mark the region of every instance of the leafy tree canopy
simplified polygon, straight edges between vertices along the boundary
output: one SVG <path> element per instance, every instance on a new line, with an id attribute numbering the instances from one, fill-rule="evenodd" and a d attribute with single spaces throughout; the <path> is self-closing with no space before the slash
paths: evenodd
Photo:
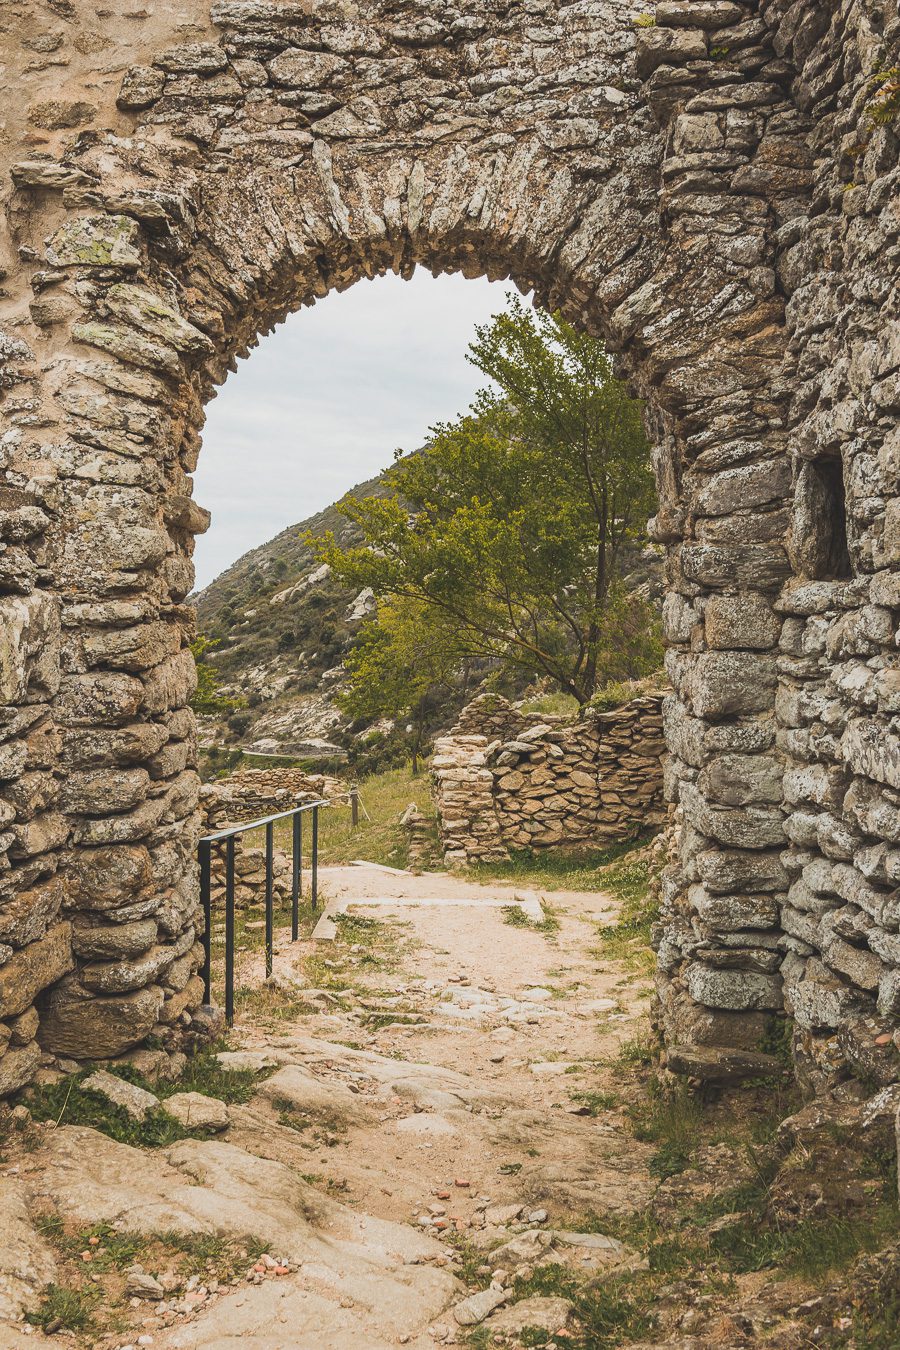
<path id="1" fill-rule="evenodd" d="M 479 394 L 469 414 L 434 428 L 431 443 L 420 453 L 399 457 L 389 473 L 389 496 L 363 499 L 345 498 L 339 508 L 362 531 L 363 543 L 343 549 L 332 534 L 308 540 L 343 582 L 373 589 L 380 602 L 375 628 L 387 622 L 386 647 L 396 657 L 401 613 L 409 640 L 419 631 L 440 632 L 441 659 L 489 658 L 551 680 L 584 704 L 604 681 L 643 674 L 660 662 L 655 616 L 647 605 L 620 587 L 620 567 L 625 544 L 640 539 L 655 498 L 650 455 L 637 404 L 615 378 L 601 342 L 570 327 L 560 316 L 529 310 L 513 298 L 505 312 L 477 330 L 468 357 L 496 386 Z M 371 673 L 375 637 L 370 625 L 350 662 L 354 689 Z M 411 646 L 397 665 L 418 688 L 423 672 Z"/>
<path id="2" fill-rule="evenodd" d="M 243 700 L 225 695 L 222 690 L 220 677 L 215 667 L 203 659 L 206 653 L 217 645 L 216 641 L 199 634 L 190 645 L 190 650 L 194 658 L 197 674 L 197 686 L 190 703 L 191 708 L 198 714 L 210 714 L 230 712 L 243 705 Z"/>

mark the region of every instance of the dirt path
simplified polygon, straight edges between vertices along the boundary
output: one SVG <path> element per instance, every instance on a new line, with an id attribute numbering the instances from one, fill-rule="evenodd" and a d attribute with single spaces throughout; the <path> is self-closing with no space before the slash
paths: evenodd
<path id="1" fill-rule="evenodd" d="M 65 1344 L 82 1350 L 391 1350 L 395 1346 L 548 1347 L 720 1350 L 758 1342 L 771 1350 L 894 1346 L 891 1329 L 858 1342 L 847 1338 L 863 1298 L 876 1331 L 900 1250 L 873 1257 L 850 1288 L 842 1271 L 855 1252 L 886 1243 L 896 1232 L 896 1179 L 887 1162 L 897 1102 L 891 1087 L 864 1103 L 799 1108 L 785 1080 L 767 1079 L 701 1104 L 684 1085 L 662 1084 L 645 1065 L 650 976 L 637 954 L 628 966 L 598 952 L 598 927 L 617 922 L 617 902 L 604 893 L 536 892 L 436 875 L 415 876 L 368 864 L 321 871 L 325 911 L 316 936 L 291 945 L 287 930 L 276 933 L 275 977 L 266 983 L 258 921 L 244 928 L 238 970 L 238 1017 L 227 1049 L 185 1067 L 202 1095 L 183 1097 L 184 1081 L 153 1084 L 161 1100 L 117 1076 L 100 1090 L 51 1072 L 43 1102 L 17 1108 L 0 1173 L 0 1345 L 6 1350 Z M 24 1312 L 37 1307 L 50 1336 L 26 1324 Z M 869 1235 L 845 1215 L 868 1213 Z"/>
<path id="2" fill-rule="evenodd" d="M 616 902 L 601 894 L 553 892 L 544 931 L 508 922 L 523 900 L 541 911 L 536 893 L 498 885 L 483 886 L 446 875 L 412 876 L 369 866 L 327 869 L 321 874 L 326 895 L 350 907 L 338 924 L 338 941 L 315 947 L 329 986 L 325 1010 L 279 1036 L 242 1022 L 237 1029 L 247 1046 L 264 1046 L 304 1064 L 321 1079 L 350 1082 L 357 1072 L 362 1101 L 374 1096 L 373 1118 L 342 1120 L 337 1144 L 314 1155 L 329 1179 L 370 1212 L 405 1223 L 426 1214 L 436 1191 L 461 1178 L 472 1184 L 454 1188 L 448 1221 L 464 1232 L 479 1210 L 478 1196 L 489 1195 L 492 1204 L 528 1203 L 556 1214 L 629 1212 L 645 1200 L 649 1189 L 643 1156 L 617 1109 L 609 1061 L 645 1028 L 650 982 L 592 956 L 598 924 L 615 919 Z M 438 1086 L 420 1100 L 396 1089 L 383 1101 L 379 1092 L 387 1078 L 389 1065 L 418 1064 Z M 296 952 L 286 943 L 275 960 L 282 981 L 308 979 L 310 944 Z"/>
<path id="3" fill-rule="evenodd" d="M 290 944 L 287 931 L 276 934 L 276 978 L 264 987 L 261 951 L 244 951 L 239 968 L 239 1014 L 222 1068 L 259 1070 L 257 1087 L 247 1104 L 230 1106 L 228 1128 L 214 1138 L 183 1140 L 166 1149 L 139 1149 L 76 1125 L 50 1130 L 10 1180 L 33 1212 L 52 1210 L 67 1232 L 107 1254 L 130 1233 L 144 1235 L 147 1255 L 118 1287 L 119 1329 L 76 1341 L 105 1348 L 151 1345 L 160 1350 L 333 1350 L 466 1343 L 473 1327 L 484 1326 L 517 1345 L 517 1325 L 545 1325 L 548 1337 L 570 1319 L 566 1300 L 545 1297 L 513 1308 L 512 1282 L 552 1256 L 586 1274 L 629 1262 L 631 1253 L 595 1230 L 594 1215 L 626 1215 L 645 1204 L 653 1188 L 644 1151 L 625 1126 L 609 1062 L 644 1028 L 649 981 L 600 961 L 591 951 L 599 923 L 615 920 L 615 903 L 606 895 L 554 892 L 548 906 L 537 893 L 363 865 L 322 870 L 334 938 Z M 213 1278 L 214 1261 L 185 1285 L 165 1257 L 173 1242 L 186 1247 L 208 1234 L 245 1246 L 230 1279 Z M 19 1323 L 6 1345 L 60 1344 Z M 32 1264 L 46 1273 L 54 1256 L 38 1246 Z M 73 1259 L 92 1261 L 91 1247 Z"/>

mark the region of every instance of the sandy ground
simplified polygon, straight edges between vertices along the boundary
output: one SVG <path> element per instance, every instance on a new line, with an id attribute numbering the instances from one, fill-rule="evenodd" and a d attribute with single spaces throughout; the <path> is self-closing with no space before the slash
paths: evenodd
<path id="1" fill-rule="evenodd" d="M 349 903 L 349 914 L 374 919 L 384 927 L 377 944 L 394 968 L 371 972 L 363 952 L 348 952 L 346 942 L 315 944 L 315 954 L 341 963 L 332 983 L 351 989 L 349 1011 L 327 1011 L 302 1021 L 302 1032 L 332 1043 L 345 1041 L 386 1058 L 423 1064 L 465 1076 L 460 1098 L 409 1110 L 402 1098 L 379 1106 L 375 1119 L 345 1124 L 331 1147 L 310 1150 L 316 1167 L 368 1212 L 403 1221 L 417 1218 L 440 1190 L 459 1178 L 471 1181 L 469 1188 L 454 1188 L 453 1217 L 470 1220 L 479 1195 L 503 1204 L 522 1200 L 560 1215 L 629 1211 L 645 1201 L 651 1188 L 642 1153 L 614 1105 L 591 1117 L 573 1093 L 617 1092 L 609 1062 L 645 1025 L 651 982 L 592 955 L 598 924 L 615 921 L 616 902 L 604 894 L 555 891 L 547 896 L 560 929 L 551 935 L 507 923 L 497 900 L 510 907 L 535 893 L 498 884 L 480 885 L 448 875 L 397 874 L 377 867 L 324 868 L 321 874 L 324 896 Z M 278 943 L 276 976 L 304 987 L 311 944 Z M 305 1061 L 321 1076 L 345 1077 L 348 1061 L 339 1044 L 304 1052 Z M 235 1030 L 247 1047 L 295 1048 L 299 1027 L 279 1036 L 239 1022 Z M 421 1019 L 414 1025 L 391 1024 L 370 1032 L 371 1016 Z M 261 975 L 258 957 L 245 971 L 248 981 Z"/>
<path id="2" fill-rule="evenodd" d="M 276 1270 L 248 1271 L 222 1287 L 212 1282 L 156 1302 L 132 1301 L 127 1332 L 103 1334 L 90 1343 L 103 1350 L 231 1350 L 374 1350 L 464 1343 L 461 1306 L 472 1293 L 462 1278 L 474 1259 L 502 1271 L 484 1298 L 500 1300 L 497 1310 L 474 1317 L 490 1328 L 518 1315 L 508 1304 L 511 1277 L 548 1253 L 588 1274 L 631 1257 L 595 1230 L 596 1218 L 641 1210 L 654 1189 L 646 1154 L 625 1124 L 613 1062 L 622 1044 L 645 1032 L 650 977 L 601 959 L 595 950 L 598 925 L 615 921 L 616 904 L 609 896 L 560 891 L 549 894 L 362 865 L 321 870 L 322 895 L 336 917 L 333 939 L 290 942 L 288 930 L 277 931 L 274 979 L 266 986 L 260 947 L 239 954 L 239 1012 L 223 1065 L 267 1069 L 248 1105 L 230 1107 L 230 1126 L 213 1140 L 186 1140 L 164 1150 L 135 1149 L 78 1126 L 51 1130 L 15 1181 L 31 1208 L 50 1205 L 68 1223 L 152 1235 L 173 1231 L 261 1238 Z M 60 1344 L 20 1325 L 9 1332 L 9 1346 Z M 552 1320 L 560 1310 L 533 1309 Z"/>

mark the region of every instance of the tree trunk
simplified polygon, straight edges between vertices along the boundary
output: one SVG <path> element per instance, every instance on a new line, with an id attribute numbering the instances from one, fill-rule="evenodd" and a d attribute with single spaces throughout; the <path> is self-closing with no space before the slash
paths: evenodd
<path id="1" fill-rule="evenodd" d="M 607 561 L 607 549 L 605 525 L 601 523 L 598 533 L 594 596 L 595 615 L 592 619 L 588 631 L 586 645 L 587 655 L 585 665 L 583 684 L 586 690 L 585 701 L 593 694 L 596 685 L 600 628 L 596 615 L 599 611 L 605 598 L 609 583 Z"/>

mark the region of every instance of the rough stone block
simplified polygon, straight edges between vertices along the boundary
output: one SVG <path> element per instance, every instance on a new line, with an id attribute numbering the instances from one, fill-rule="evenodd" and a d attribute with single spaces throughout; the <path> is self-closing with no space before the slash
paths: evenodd
<path id="1" fill-rule="evenodd" d="M 698 788 L 711 801 L 719 805 L 736 806 L 757 803 L 777 803 L 781 801 L 784 766 L 781 760 L 771 755 L 757 755 L 723 754 L 712 760 L 702 771 L 698 779 Z"/>
<path id="2" fill-rule="evenodd" d="M 875 719 L 857 718 L 850 721 L 845 729 L 841 743 L 842 758 L 854 772 L 900 790 L 900 736 L 891 733 L 882 722 Z"/>
<path id="3" fill-rule="evenodd" d="M 56 598 L 39 592 L 26 596 L 17 595 L 0 597 L 0 704 L 13 704 L 52 697 L 59 688 L 60 631 L 59 608 Z"/>
<path id="4" fill-rule="evenodd" d="M 738 849 L 761 850 L 781 845 L 784 841 L 784 823 L 781 811 L 774 808 L 753 806 L 737 809 L 731 809 L 711 804 L 693 783 L 682 783 L 680 791 L 680 799 L 687 818 L 697 831 L 727 846 Z"/>
<path id="5" fill-rule="evenodd" d="M 712 895 L 702 886 L 697 885 L 689 887 L 688 894 L 689 902 L 701 921 L 712 930 L 724 933 L 753 929 L 773 929 L 778 923 L 778 904 L 772 899 L 764 895 L 747 896 L 735 895 Z"/>
<path id="6" fill-rule="evenodd" d="M 757 972 L 717 968 L 698 962 L 692 962 L 684 971 L 685 988 L 695 1001 L 709 1007 L 738 1011 L 768 1010 L 779 1009 L 782 1005 L 781 980 L 779 976 Z"/>
<path id="7" fill-rule="evenodd" d="M 8 1017 L 24 1012 L 34 1001 L 38 993 L 52 984 L 73 968 L 74 962 L 71 947 L 71 924 L 63 921 L 50 929 L 45 936 L 14 953 L 0 969 L 0 1017 Z"/>
<path id="8" fill-rule="evenodd" d="M 79 1059 L 111 1058 L 139 1044 L 155 1026 L 162 1001 L 162 989 L 152 987 L 113 997 L 95 996 L 77 985 L 71 978 L 56 986 L 40 1000 L 39 1009 L 41 1019 L 39 1038 L 41 1046 L 53 1053 Z"/>
<path id="9" fill-rule="evenodd" d="M 750 594 L 737 596 L 713 596 L 708 599 L 703 612 L 706 640 L 709 647 L 716 650 L 769 650 L 777 644 L 781 627 L 781 620 L 764 598 Z"/>
<path id="10" fill-rule="evenodd" d="M 41 1047 L 36 1041 L 19 1048 L 10 1047 L 0 1059 L 0 1098 L 6 1097 L 24 1087 L 32 1078 L 39 1065 L 41 1057 Z"/>
<path id="11" fill-rule="evenodd" d="M 716 850 L 704 849 L 696 855 L 697 869 L 708 891 L 727 894 L 736 890 L 754 892 L 780 892 L 787 889 L 789 878 L 778 854 L 754 851 Z"/>
<path id="12" fill-rule="evenodd" d="M 697 717 L 719 718 L 736 714 L 753 714 L 765 711 L 772 706 L 776 678 L 775 663 L 771 657 L 746 653 L 711 652 L 698 655 L 691 678 L 692 708 Z"/>
<path id="13" fill-rule="evenodd" d="M 133 1120 L 142 1121 L 149 1112 L 159 1107 L 160 1103 L 155 1095 L 138 1086 L 104 1070 L 98 1070 L 83 1080 L 81 1085 L 84 1090 L 96 1093 L 113 1105 L 123 1109 Z"/>

